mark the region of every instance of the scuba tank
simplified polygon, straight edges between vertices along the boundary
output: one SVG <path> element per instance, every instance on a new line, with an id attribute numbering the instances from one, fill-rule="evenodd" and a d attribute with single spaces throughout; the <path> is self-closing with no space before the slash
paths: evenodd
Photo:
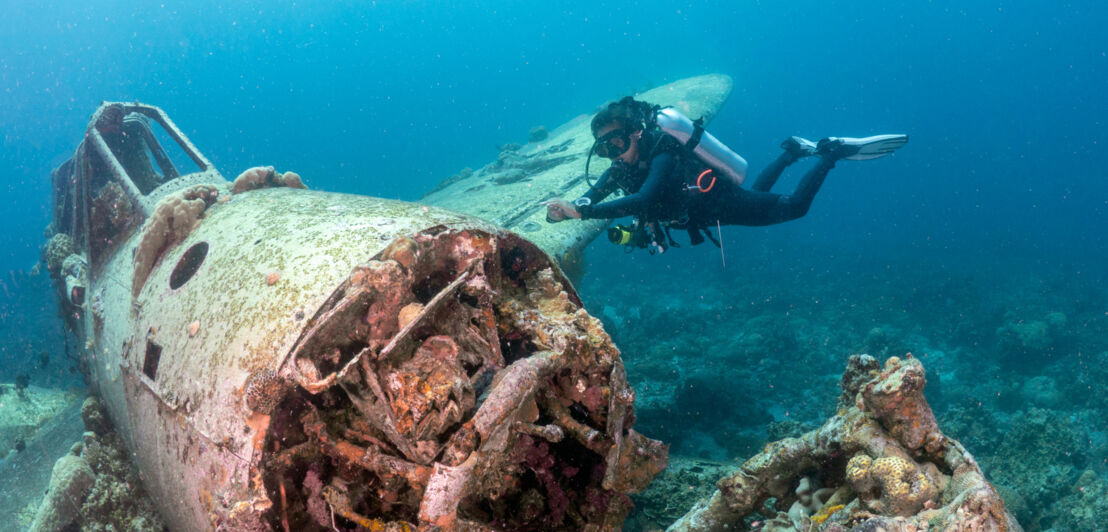
<path id="1" fill-rule="evenodd" d="M 660 129 L 677 139 L 708 165 L 717 170 L 736 185 L 741 185 L 746 175 L 748 164 L 744 159 L 702 128 L 702 119 L 693 121 L 672 107 L 655 109 L 654 120 Z"/>
<path id="2" fill-rule="evenodd" d="M 741 185 L 745 179 L 748 163 L 740 156 L 703 128 L 704 117 L 693 121 L 677 110 L 671 107 L 663 107 L 636 100 L 630 95 L 617 102 L 609 104 L 609 108 L 621 106 L 634 110 L 638 121 L 645 131 L 656 127 L 679 141 L 686 150 L 690 151 L 710 167 L 716 170 L 735 185 Z M 589 149 L 585 170 L 585 179 L 589 186 L 593 185 L 588 172 L 592 156 L 596 151 L 596 142 Z"/>

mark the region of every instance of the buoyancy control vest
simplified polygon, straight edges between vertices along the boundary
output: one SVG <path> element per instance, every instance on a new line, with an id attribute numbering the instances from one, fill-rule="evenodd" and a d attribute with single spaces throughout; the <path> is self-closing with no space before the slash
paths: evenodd
<path id="1" fill-rule="evenodd" d="M 745 179 L 748 167 L 748 162 L 703 128 L 704 116 L 693 121 L 673 107 L 664 107 L 637 100 L 630 96 L 626 96 L 617 103 L 635 110 L 642 127 L 647 131 L 654 129 L 661 130 L 678 141 L 686 151 L 690 152 L 735 185 L 741 185 Z M 586 166 L 586 181 L 591 182 L 588 171 L 589 161 L 596 148 L 595 144 L 590 150 Z"/>
<path id="2" fill-rule="evenodd" d="M 638 162 L 632 166 L 618 161 L 611 168 L 616 172 L 609 177 L 617 188 L 625 194 L 632 194 L 639 191 L 650 169 L 653 159 L 661 153 L 669 153 L 674 157 L 672 170 L 674 180 L 670 182 L 659 203 L 650 204 L 649 211 L 635 214 L 632 226 L 617 226 L 615 233 L 621 238 L 614 238 L 609 232 L 609 240 L 618 244 L 624 244 L 628 250 L 635 247 L 650 249 L 651 253 L 663 252 L 670 247 L 680 247 L 670 234 L 671 229 L 688 231 L 691 245 L 697 245 L 705 241 L 705 236 L 719 247 L 719 243 L 706 229 L 705 222 L 690 213 L 703 201 L 714 201 L 712 192 L 731 187 L 731 180 L 725 176 L 717 178 L 716 171 L 675 137 L 657 128 L 652 128 L 642 136 L 644 150 Z M 716 183 L 719 178 L 725 183 Z"/>
<path id="3" fill-rule="evenodd" d="M 678 246 L 669 233 L 670 228 L 678 228 L 688 231 L 692 245 L 699 245 L 707 236 L 718 248 L 720 244 L 705 227 L 703 220 L 691 220 L 687 210 L 691 201 L 695 202 L 697 196 L 711 192 L 716 185 L 716 179 L 724 179 L 737 189 L 745 179 L 749 163 L 703 128 L 704 117 L 693 121 L 676 109 L 652 104 L 627 96 L 614 105 L 622 105 L 634 110 L 644 131 L 657 131 L 661 134 L 648 153 L 651 156 L 661 151 L 672 151 L 678 155 L 678 171 L 683 174 L 687 196 L 682 202 L 683 217 L 668 221 L 644 220 L 636 216 L 635 227 L 648 229 L 648 238 L 639 239 L 639 247 L 650 247 L 652 255 L 655 249 L 660 253 L 670 246 Z M 631 185 L 616 182 L 625 193 L 633 193 L 642 183 Z M 596 148 L 595 143 L 589 153 L 585 176 L 591 187 L 588 173 L 589 161 Z"/>

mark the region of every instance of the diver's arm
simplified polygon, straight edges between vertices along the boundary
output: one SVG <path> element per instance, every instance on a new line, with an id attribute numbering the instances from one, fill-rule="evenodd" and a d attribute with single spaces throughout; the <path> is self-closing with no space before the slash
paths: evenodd
<path id="1" fill-rule="evenodd" d="M 612 175 L 616 171 L 615 167 L 609 167 L 599 178 L 597 182 L 586 191 L 582 197 L 588 198 L 590 203 L 601 201 L 615 191 L 618 185 Z M 582 218 L 576 207 L 571 203 L 559 198 L 543 202 L 547 207 L 547 221 L 552 224 L 568 218 L 577 219 Z"/>
<path id="2" fill-rule="evenodd" d="M 582 196 L 588 198 L 592 204 L 598 203 L 614 192 L 617 187 L 616 181 L 613 177 L 613 173 L 617 171 L 616 167 L 612 166 L 605 170 L 598 179 L 596 183 L 587 190 Z"/>
<path id="3" fill-rule="evenodd" d="M 672 173 L 675 163 L 674 157 L 669 153 L 662 153 L 652 159 L 648 175 L 641 188 L 635 193 L 610 201 L 577 208 L 583 219 L 605 218 L 609 219 L 638 214 L 645 212 L 648 206 L 659 201 L 664 191 L 663 185 L 668 176 Z"/>

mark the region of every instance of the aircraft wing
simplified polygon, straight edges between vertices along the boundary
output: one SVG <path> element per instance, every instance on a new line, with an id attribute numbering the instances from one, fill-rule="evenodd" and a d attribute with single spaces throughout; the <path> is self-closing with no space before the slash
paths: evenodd
<path id="1" fill-rule="evenodd" d="M 517 149 L 502 151 L 497 160 L 475 171 L 461 173 L 442 182 L 420 200 L 424 203 L 476 216 L 520 234 L 556 258 L 571 277 L 580 273 L 580 253 L 608 224 L 607 220 L 568 221 L 552 225 L 546 221 L 543 201 L 560 197 L 574 200 L 588 189 L 585 177 L 585 160 L 593 141 L 589 127 L 593 111 L 578 116 L 553 130 L 545 140 L 529 143 Z M 692 119 L 703 117 L 707 123 L 719 111 L 731 92 L 733 80 L 727 75 L 711 74 L 676 81 L 636 95 L 638 99 L 665 106 L 673 106 Z M 609 166 L 609 161 L 594 156 L 589 172 L 594 180 Z"/>

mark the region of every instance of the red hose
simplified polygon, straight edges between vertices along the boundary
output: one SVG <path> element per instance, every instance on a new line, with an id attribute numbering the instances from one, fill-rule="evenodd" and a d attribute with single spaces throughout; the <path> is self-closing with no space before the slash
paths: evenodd
<path id="1" fill-rule="evenodd" d="M 702 193 L 706 193 L 710 191 L 714 186 L 716 182 L 716 178 L 713 173 L 712 169 L 710 168 L 700 173 L 697 179 L 697 186 L 698 190 Z M 712 178 L 710 183 L 707 188 L 704 188 L 701 183 L 704 177 L 710 174 Z"/>

